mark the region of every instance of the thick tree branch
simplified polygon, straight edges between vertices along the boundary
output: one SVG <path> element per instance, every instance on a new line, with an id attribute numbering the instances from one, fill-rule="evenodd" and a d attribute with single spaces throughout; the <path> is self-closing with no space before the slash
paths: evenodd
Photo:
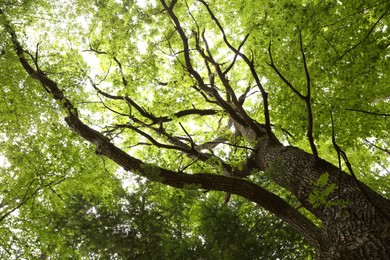
<path id="1" fill-rule="evenodd" d="M 53 96 L 53 98 L 57 100 L 62 102 L 63 107 L 68 111 L 68 113 L 72 114 L 78 118 L 77 109 L 73 105 L 64 95 L 62 91 L 58 88 L 57 84 L 46 76 L 39 68 L 36 70 L 30 65 L 24 54 L 26 53 L 25 51 L 17 39 L 16 33 L 14 31 L 8 23 L 4 24 L 5 29 L 11 37 L 12 42 L 14 46 L 16 53 L 18 56 L 20 63 L 28 74 L 34 79 L 39 81 L 48 93 L 49 91 Z"/>

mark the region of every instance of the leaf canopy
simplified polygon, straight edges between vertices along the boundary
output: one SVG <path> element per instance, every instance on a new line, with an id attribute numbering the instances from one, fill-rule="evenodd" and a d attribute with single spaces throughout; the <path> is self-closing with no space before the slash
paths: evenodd
<path id="1" fill-rule="evenodd" d="M 239 50 L 249 58 L 268 96 L 269 117 L 276 137 L 283 142 L 312 152 L 307 136 L 307 104 L 300 96 L 309 95 L 313 117 L 313 137 L 320 156 L 338 166 L 337 154 L 332 143 L 332 134 L 348 156 L 359 179 L 389 199 L 390 184 L 389 135 L 390 70 L 389 5 L 387 1 L 224 1 L 174 1 L 174 11 L 189 46 L 183 46 L 183 36 L 160 2 L 115 0 L 111 1 L 11 1 L 0 3 L 2 25 L 10 22 L 25 50 L 29 61 L 55 81 L 77 109 L 82 120 L 111 139 L 113 143 L 131 155 L 141 160 L 158 176 L 158 167 L 179 172 L 220 174 L 227 170 L 226 165 L 242 171 L 255 144 L 253 140 L 240 135 L 229 114 L 197 84 L 196 79 L 188 70 L 189 63 L 203 81 L 229 104 L 234 102 L 234 97 L 218 74 L 221 69 L 237 97 L 245 98 L 243 108 L 249 117 L 265 125 L 264 99 L 244 58 L 236 54 L 229 45 Z M 313 251 L 299 235 L 280 220 L 256 205 L 236 196 L 227 204 L 223 203 L 225 194 L 212 191 L 199 191 L 196 186 L 180 190 L 166 187 L 125 171 L 112 162 L 99 155 L 93 146 L 69 130 L 63 118 L 66 113 L 61 104 L 47 94 L 40 83 L 28 76 L 20 64 L 11 39 L 3 25 L 0 30 L 0 73 L 1 77 L 0 100 L 0 181 L 2 185 L 0 193 L 0 257 L 10 259 L 30 259 L 43 256 L 94 259 L 135 259 L 139 258 L 196 259 L 216 258 L 223 259 L 301 259 L 313 257 Z M 281 197 L 294 207 L 301 207 L 292 193 L 271 182 L 271 170 L 247 178 Z M 335 188 L 327 189 L 321 179 L 316 185 L 326 189 L 313 198 L 315 203 L 322 202 Z M 184 153 L 196 148 L 203 153 L 199 157 Z M 225 40 L 219 25 L 224 28 Z"/>

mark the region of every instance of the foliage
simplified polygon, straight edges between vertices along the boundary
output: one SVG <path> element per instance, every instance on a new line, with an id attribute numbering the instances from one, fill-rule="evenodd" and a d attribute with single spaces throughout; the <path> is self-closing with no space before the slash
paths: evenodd
<path id="1" fill-rule="evenodd" d="M 0 72 L 1 76 L 0 101 L 0 213 L 0 257 L 8 259 L 31 259 L 41 257 L 99 259 L 239 259 L 311 259 L 314 251 L 301 236 L 276 217 L 253 203 L 236 196 L 224 202 L 230 194 L 200 189 L 200 183 L 183 184 L 179 190 L 152 181 L 165 182 L 160 176 L 162 169 L 178 173 L 227 175 L 246 171 L 253 151 L 261 141 L 249 138 L 237 125 L 233 116 L 248 117 L 253 124 L 267 125 L 267 117 L 264 107 L 265 98 L 259 84 L 268 92 L 268 111 L 273 133 L 282 142 L 315 154 L 310 141 L 314 141 L 320 157 L 339 166 L 332 136 L 346 153 L 359 179 L 385 197 L 389 198 L 390 177 L 389 142 L 390 62 L 389 5 L 387 1 L 300 1 L 208 1 L 172 1 L 172 8 L 181 26 L 177 25 L 162 1 L 84 1 L 80 0 L 56 1 L 22 1 L 12 0 L 0 2 Z M 66 100 L 56 100 L 55 95 L 26 73 L 6 24 L 11 25 L 25 51 L 24 55 L 33 67 L 55 82 L 77 111 L 80 119 L 130 155 L 142 161 L 139 171 L 126 172 L 119 166 L 101 155 L 99 149 L 69 129 L 63 117 L 67 116 Z M 295 208 L 301 205 L 291 191 L 282 188 L 272 180 L 275 171 L 281 171 L 286 165 L 277 162 L 264 171 L 253 168 L 247 179 L 282 198 Z M 312 189 L 308 199 L 314 208 L 341 205 L 340 201 L 330 201 L 329 196 L 337 191 L 336 183 L 325 173 L 310 183 Z M 250 65 L 230 48 L 229 43 L 250 59 Z M 186 35 L 190 48 L 186 50 L 180 30 Z M 242 112 L 233 100 L 242 97 Z M 313 121 L 308 120 L 308 105 L 312 109 Z M 216 20 L 220 23 L 226 33 L 225 38 Z M 226 106 L 239 110 L 228 113 Z M 257 83 L 251 68 L 260 79 Z M 222 77 L 217 68 L 226 72 Z"/>
<path id="2" fill-rule="evenodd" d="M 320 178 L 316 181 L 318 182 L 313 183 L 313 191 L 309 196 L 309 201 L 314 207 L 325 206 L 332 206 L 337 205 L 342 203 L 340 200 L 336 201 L 330 201 L 328 197 L 331 193 L 335 192 L 336 188 L 336 184 L 334 183 L 328 184 L 329 178 L 329 173 L 325 173 L 320 176 Z"/>

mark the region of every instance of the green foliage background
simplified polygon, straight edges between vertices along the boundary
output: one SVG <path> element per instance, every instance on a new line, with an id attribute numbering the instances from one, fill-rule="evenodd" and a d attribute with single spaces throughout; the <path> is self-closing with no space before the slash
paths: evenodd
<path id="1" fill-rule="evenodd" d="M 210 191 L 177 190 L 159 185 L 123 172 L 110 162 L 95 154 L 93 148 L 66 127 L 60 107 L 22 69 L 4 30 L 0 28 L 0 58 L 0 155 L 3 162 L 0 168 L 0 216 L 8 216 L 0 221 L 0 257 L 6 259 L 35 259 L 44 253 L 55 259 L 153 259 L 311 259 L 313 253 L 300 236 L 280 221 L 257 206 L 235 197 L 225 206 L 223 194 Z M 313 86 L 314 136 L 320 156 L 338 165 L 337 157 L 331 142 L 332 126 L 329 113 L 333 112 L 336 140 L 347 153 L 360 180 L 389 198 L 389 135 L 390 69 L 389 4 L 385 1 L 265 1 L 248 0 L 244 1 L 210 1 L 210 7 L 222 22 L 233 45 L 238 46 L 246 34 L 250 35 L 242 51 L 253 56 L 256 68 L 269 94 L 271 119 L 277 136 L 286 142 L 310 151 L 305 134 L 307 126 L 305 104 L 287 87 L 267 64 L 269 60 L 268 48 L 271 44 L 274 61 L 284 75 L 301 93 L 305 93 L 306 80 L 300 51 L 298 29 L 301 33 Z M 25 47 L 31 54 L 39 50 L 39 67 L 59 84 L 81 112 L 83 119 L 101 131 L 107 130 L 104 126 L 126 123 L 128 118 L 114 114 L 107 107 L 121 113 L 139 115 L 124 103 L 102 99 L 91 86 L 88 76 L 105 92 L 115 95 L 129 95 L 147 111 L 158 117 L 193 107 L 200 109 L 220 109 L 209 103 L 193 88 L 193 81 L 184 70 L 181 41 L 159 3 L 126 1 L 12 1 L 0 2 L 0 7 L 4 12 L 0 19 L 9 19 Z M 207 164 L 186 158 L 176 151 L 160 149 L 150 146 L 135 146 L 147 140 L 134 132 L 126 131 L 115 142 L 130 153 L 145 161 L 173 170 L 185 168 L 189 172 L 219 172 Z M 223 45 L 219 30 L 198 1 L 180 1 L 174 8 L 189 36 L 198 25 L 210 39 L 211 51 L 221 62 L 229 62 L 233 57 Z M 165 125 L 167 131 L 186 136 L 179 122 L 189 130 L 195 142 L 202 143 L 222 136 L 239 145 L 249 145 L 248 141 L 234 136 L 231 130 L 222 127 L 228 120 L 225 115 L 219 114 L 211 119 L 207 117 L 175 118 Z M 238 95 L 254 84 L 242 60 L 238 60 L 237 65 L 228 75 Z M 228 147 L 213 151 L 228 163 L 239 165 L 248 155 L 245 150 Z M 243 106 L 259 122 L 264 121 L 260 97 L 254 90 Z M 289 193 L 270 183 L 266 175 L 253 178 L 294 205 L 299 206 Z M 193 54 L 194 67 L 206 78 L 207 71 L 199 56 Z M 388 115 L 381 116 L 359 112 L 359 110 Z M 120 61 L 123 70 L 113 61 L 114 57 Z M 194 44 L 194 37 L 189 37 L 190 43 Z"/>

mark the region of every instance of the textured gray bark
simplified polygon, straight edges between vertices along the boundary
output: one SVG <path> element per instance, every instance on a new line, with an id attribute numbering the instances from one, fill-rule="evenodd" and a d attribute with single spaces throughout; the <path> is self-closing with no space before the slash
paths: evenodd
<path id="1" fill-rule="evenodd" d="M 315 163 L 312 155 L 294 147 L 285 147 L 281 145 L 268 146 L 264 143 L 258 146 L 257 158 L 258 168 L 265 170 L 269 169 L 273 181 L 290 191 L 298 198 L 302 205 L 322 221 L 322 240 L 317 244 L 318 259 L 390 259 L 390 222 L 388 217 L 390 213 L 390 202 L 363 184 L 358 185 L 352 177 L 344 172 L 340 172 L 337 167 L 323 160 Z M 314 190 L 314 184 L 323 173 L 329 173 L 329 182 L 337 185 L 336 191 L 327 198 L 333 200 L 341 199 L 344 204 L 326 207 L 322 206 L 315 208 L 308 200 L 309 194 Z M 359 186 L 365 190 L 364 194 Z"/>

